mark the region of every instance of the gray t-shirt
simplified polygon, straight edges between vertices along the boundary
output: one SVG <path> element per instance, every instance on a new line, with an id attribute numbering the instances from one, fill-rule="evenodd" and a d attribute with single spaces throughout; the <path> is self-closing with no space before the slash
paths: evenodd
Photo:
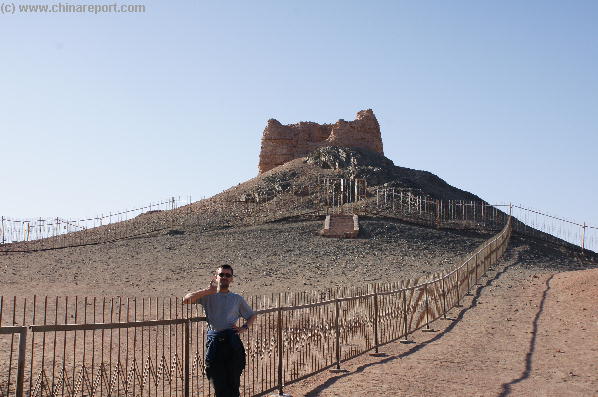
<path id="1" fill-rule="evenodd" d="M 241 295 L 230 292 L 225 293 L 219 292 L 218 293 L 202 297 L 198 301 L 203 307 L 206 314 L 210 330 L 219 331 L 232 328 L 241 316 L 246 320 L 253 316 L 254 312 Z"/>

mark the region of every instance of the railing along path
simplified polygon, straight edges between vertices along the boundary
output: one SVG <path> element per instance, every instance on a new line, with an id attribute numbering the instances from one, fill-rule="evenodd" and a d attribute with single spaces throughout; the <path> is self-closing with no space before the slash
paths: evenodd
<path id="1" fill-rule="evenodd" d="M 203 374 L 206 322 L 199 305 L 182 305 L 177 298 L 136 299 L 132 298 L 61 298 L 5 299 L 0 299 L 0 397 L 45 396 L 209 396 L 212 392 Z M 242 335 L 247 354 L 247 364 L 242 376 L 242 395 L 257 396 L 277 391 L 281 395 L 285 386 L 330 368 L 340 368 L 342 362 L 397 340 L 405 340 L 418 329 L 429 329 L 432 322 L 447 315 L 451 308 L 459 306 L 461 300 L 505 251 L 511 234 L 510 218 L 501 232 L 488 240 L 472 253 L 465 262 L 427 279 L 311 293 L 254 297 L 248 301 L 258 312 L 257 320 L 248 332 Z"/>

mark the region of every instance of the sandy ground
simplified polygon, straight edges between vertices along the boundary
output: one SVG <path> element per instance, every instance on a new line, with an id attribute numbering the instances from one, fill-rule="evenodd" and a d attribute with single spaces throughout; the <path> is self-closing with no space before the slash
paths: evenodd
<path id="1" fill-rule="evenodd" d="M 363 396 L 368 395 L 415 396 L 598 396 L 598 269 L 563 272 L 556 272 L 548 267 L 543 269 L 522 260 L 525 248 L 520 246 L 507 252 L 505 259 L 465 301 L 463 309 L 452 309 L 449 320 L 438 320 L 433 325 L 437 333 L 414 333 L 412 344 L 392 343 L 381 348 L 384 357 L 362 356 L 341 365 L 346 372 L 338 373 L 324 372 L 300 383 L 289 386 L 285 391 L 294 396 Z"/>

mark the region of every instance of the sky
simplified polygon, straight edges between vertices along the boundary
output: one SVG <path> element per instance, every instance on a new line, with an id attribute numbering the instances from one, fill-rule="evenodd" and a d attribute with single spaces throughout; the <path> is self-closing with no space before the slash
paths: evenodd
<path id="1" fill-rule="evenodd" d="M 0 13 L 0 215 L 13 218 L 86 217 L 137 206 L 175 196 L 208 197 L 257 175 L 260 140 L 268 119 L 274 118 L 285 124 L 307 121 L 333 123 L 340 119 L 353 120 L 357 111 L 372 108 L 380 122 L 385 155 L 400 166 L 430 171 L 455 186 L 471 192 L 492 203 L 515 203 L 598 227 L 596 197 L 598 193 L 598 2 L 592 1 L 280 1 L 131 0 L 146 7 L 144 13 L 22 13 L 17 9 L 27 1 L 17 1 L 15 13 Z M 63 4 L 113 4 L 97 0 Z M 52 1 L 32 0 L 36 4 L 56 5 Z"/>

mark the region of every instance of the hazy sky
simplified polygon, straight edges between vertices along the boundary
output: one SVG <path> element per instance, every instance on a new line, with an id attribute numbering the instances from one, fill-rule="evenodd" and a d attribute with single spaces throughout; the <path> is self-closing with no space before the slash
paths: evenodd
<path id="1" fill-rule="evenodd" d="M 511 201 L 598 226 L 596 199 L 598 192 L 598 2 L 594 1 L 281 1 L 134 1 L 128 4 L 145 4 L 146 13 L 64 14 L 0 14 L 0 146 L 1 150 L 0 215 L 15 217 L 82 217 L 128 208 L 176 195 L 209 196 L 256 175 L 261 135 L 269 117 L 286 124 L 301 121 L 332 123 L 341 118 L 352 121 L 357 111 L 372 107 L 381 125 L 385 154 L 398 165 L 431 171 L 451 184 L 474 193 L 492 203 Z"/>

